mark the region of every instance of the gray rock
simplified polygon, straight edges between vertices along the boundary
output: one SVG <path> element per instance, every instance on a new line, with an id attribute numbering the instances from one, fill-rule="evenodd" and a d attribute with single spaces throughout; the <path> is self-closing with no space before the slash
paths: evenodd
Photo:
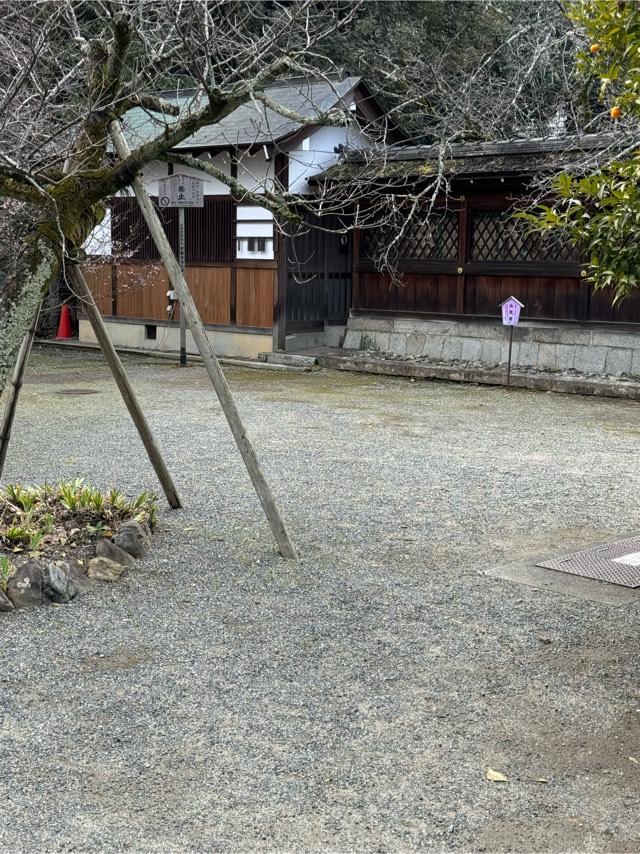
<path id="1" fill-rule="evenodd" d="M 134 566 L 135 560 L 130 554 L 110 540 L 104 539 L 98 541 L 96 548 L 96 556 L 103 557 L 120 564 L 124 566 Z"/>
<path id="2" fill-rule="evenodd" d="M 118 581 L 126 571 L 126 567 L 121 564 L 104 557 L 95 557 L 89 563 L 87 573 L 88 577 L 98 581 L 111 582 Z"/>
<path id="3" fill-rule="evenodd" d="M 42 571 L 43 592 L 45 596 L 53 602 L 61 604 L 67 603 L 76 596 L 78 591 L 75 582 L 69 576 L 69 567 L 60 566 L 54 563 L 49 563 Z"/>
<path id="4" fill-rule="evenodd" d="M 137 522 L 131 521 L 121 526 L 113 541 L 119 548 L 136 558 L 141 558 L 145 556 L 150 545 L 150 537 L 144 527 Z"/>
<path id="5" fill-rule="evenodd" d="M 41 564 L 36 560 L 29 560 L 17 569 L 16 573 L 8 580 L 6 592 L 7 598 L 11 601 L 15 608 L 24 608 L 37 606 L 43 604 L 43 592 L 42 569 Z"/>
<path id="6" fill-rule="evenodd" d="M 8 612 L 14 610 L 14 604 L 10 601 L 2 590 L 0 590 L 0 612 Z"/>

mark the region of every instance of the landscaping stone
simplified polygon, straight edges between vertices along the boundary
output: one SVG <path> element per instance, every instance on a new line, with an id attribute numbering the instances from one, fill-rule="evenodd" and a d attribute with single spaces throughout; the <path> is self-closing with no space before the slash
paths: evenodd
<path id="1" fill-rule="evenodd" d="M 43 592 L 46 597 L 55 603 L 62 604 L 67 603 L 77 595 L 78 591 L 77 587 L 73 579 L 69 575 L 69 570 L 68 566 L 63 567 L 54 563 L 49 563 L 42 571 Z"/>
<path id="2" fill-rule="evenodd" d="M 0 612 L 8 612 L 14 610 L 14 604 L 10 601 L 2 590 L 0 590 Z"/>
<path id="3" fill-rule="evenodd" d="M 148 532 L 148 528 L 144 527 L 137 522 L 132 521 L 123 524 L 116 535 L 113 540 L 114 544 L 135 558 L 141 558 L 145 556 L 150 545 L 150 537 Z"/>
<path id="4" fill-rule="evenodd" d="M 98 541 L 96 548 L 96 556 L 103 557 L 120 564 L 123 566 L 133 566 L 136 560 L 126 551 L 110 540 L 104 539 Z"/>
<path id="5" fill-rule="evenodd" d="M 35 559 L 28 561 L 18 568 L 16 572 L 9 580 L 7 584 L 6 595 L 15 608 L 26 608 L 41 605 L 43 601 L 42 565 Z"/>
<path id="6" fill-rule="evenodd" d="M 89 563 L 87 573 L 88 577 L 98 581 L 111 582 L 118 581 L 126 571 L 126 567 L 119 563 L 104 557 L 95 557 Z"/>

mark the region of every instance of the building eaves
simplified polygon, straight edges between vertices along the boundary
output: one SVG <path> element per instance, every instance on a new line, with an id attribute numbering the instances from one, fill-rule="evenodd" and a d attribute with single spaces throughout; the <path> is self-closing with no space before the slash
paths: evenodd
<path id="1" fill-rule="evenodd" d="M 218 122 L 203 127 L 177 145 L 175 149 L 186 150 L 248 148 L 252 146 L 277 143 L 300 130 L 304 125 L 271 109 L 256 101 L 249 101 Z M 337 80 L 326 79 L 311 81 L 299 78 L 276 82 L 265 89 L 270 99 L 282 107 L 308 119 L 312 119 L 333 108 L 337 108 L 348 98 L 360 81 L 360 77 L 348 76 Z M 179 117 L 157 116 L 141 108 L 136 108 L 128 112 L 123 120 L 123 126 L 131 144 L 138 145 L 154 137 L 164 129 L 200 107 L 194 100 L 196 94 L 191 90 L 178 93 L 164 93 L 164 98 L 180 105 L 181 111 Z"/>

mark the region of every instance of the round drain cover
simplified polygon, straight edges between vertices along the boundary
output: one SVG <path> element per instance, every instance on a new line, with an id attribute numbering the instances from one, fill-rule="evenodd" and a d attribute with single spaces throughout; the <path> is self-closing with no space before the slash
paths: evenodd
<path id="1" fill-rule="evenodd" d="M 100 393 L 95 389 L 88 389 L 78 388 L 76 389 L 73 388 L 69 389 L 63 389 L 56 392 L 56 394 L 63 395 L 82 395 L 95 394 Z"/>

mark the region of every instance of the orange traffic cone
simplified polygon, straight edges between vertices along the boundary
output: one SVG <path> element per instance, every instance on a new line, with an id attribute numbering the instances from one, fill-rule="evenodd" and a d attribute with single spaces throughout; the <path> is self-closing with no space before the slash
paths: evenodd
<path id="1" fill-rule="evenodd" d="M 55 340 L 71 339 L 73 337 L 71 321 L 71 312 L 68 304 L 62 304 L 59 322 L 58 333 Z"/>

